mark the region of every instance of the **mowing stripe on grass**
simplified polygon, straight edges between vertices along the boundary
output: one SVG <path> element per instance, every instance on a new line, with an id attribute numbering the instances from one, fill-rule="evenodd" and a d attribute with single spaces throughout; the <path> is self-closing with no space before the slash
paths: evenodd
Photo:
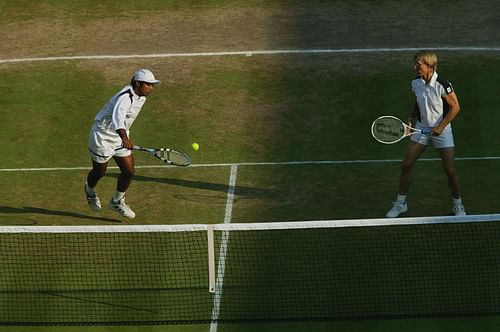
<path id="1" fill-rule="evenodd" d="M 470 47 L 427 47 L 389 48 L 357 48 L 349 49 L 345 48 L 339 49 L 295 49 L 273 50 L 258 50 L 236 51 L 193 52 L 191 53 L 168 53 L 146 54 L 118 55 L 81 55 L 69 56 L 47 57 L 21 58 L 13 59 L 0 59 L 0 64 L 5 63 L 19 63 L 39 61 L 56 61 L 79 60 L 112 60 L 142 58 L 158 58 L 181 57 L 202 57 L 225 56 L 243 56 L 266 55 L 297 54 L 345 54 L 368 53 L 405 52 L 415 52 L 422 49 L 432 49 L 438 51 L 451 51 L 474 52 L 500 52 L 500 47 L 490 47 L 472 46 Z"/>

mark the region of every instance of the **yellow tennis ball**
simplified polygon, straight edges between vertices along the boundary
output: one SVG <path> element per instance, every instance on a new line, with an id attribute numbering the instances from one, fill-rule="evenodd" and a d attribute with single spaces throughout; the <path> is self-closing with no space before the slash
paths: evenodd
<path id="1" fill-rule="evenodd" d="M 198 151 L 199 149 L 199 144 L 197 143 L 192 143 L 192 147 L 194 151 Z"/>

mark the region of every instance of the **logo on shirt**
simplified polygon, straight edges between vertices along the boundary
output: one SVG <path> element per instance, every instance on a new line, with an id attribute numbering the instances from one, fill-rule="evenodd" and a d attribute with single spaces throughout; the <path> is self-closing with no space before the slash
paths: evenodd
<path id="1" fill-rule="evenodd" d="M 446 89 L 446 90 L 449 95 L 452 91 L 453 93 L 453 84 L 452 86 L 451 82 L 448 82 L 449 85 Z"/>

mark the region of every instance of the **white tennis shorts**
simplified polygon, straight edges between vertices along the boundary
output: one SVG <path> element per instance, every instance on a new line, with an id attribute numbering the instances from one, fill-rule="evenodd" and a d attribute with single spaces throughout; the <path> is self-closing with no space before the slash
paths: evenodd
<path id="1" fill-rule="evenodd" d="M 102 127 L 99 123 L 95 122 L 91 129 L 89 134 L 88 149 L 94 161 L 98 163 L 106 163 L 113 157 L 125 157 L 132 154 L 131 150 L 122 148 L 122 141 L 118 134 L 110 128 Z"/>
<path id="2" fill-rule="evenodd" d="M 439 136 L 435 136 L 425 135 L 418 133 L 413 134 L 411 137 L 412 141 L 426 146 L 431 145 L 437 148 L 454 148 L 454 139 L 451 125 L 448 125 Z M 415 128 L 420 129 L 424 128 L 418 121 Z"/>

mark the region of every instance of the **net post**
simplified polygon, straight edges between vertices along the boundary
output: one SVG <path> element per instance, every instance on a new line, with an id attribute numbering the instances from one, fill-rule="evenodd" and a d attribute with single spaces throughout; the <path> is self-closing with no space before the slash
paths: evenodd
<path id="1" fill-rule="evenodd" d="M 208 225 L 207 228 L 208 251 L 208 261 L 209 283 L 209 292 L 211 293 L 215 293 L 216 283 L 215 261 L 214 238 L 214 229 L 213 225 Z"/>

